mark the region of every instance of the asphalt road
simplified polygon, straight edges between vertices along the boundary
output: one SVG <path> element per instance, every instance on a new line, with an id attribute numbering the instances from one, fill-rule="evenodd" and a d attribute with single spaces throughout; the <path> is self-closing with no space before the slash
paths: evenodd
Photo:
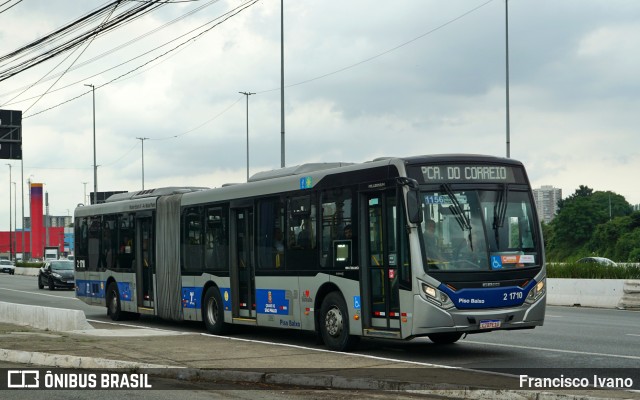
<path id="1" fill-rule="evenodd" d="M 565 369 L 588 368 L 637 368 L 640 364 L 640 312 L 618 310 L 548 306 L 545 326 L 533 330 L 494 332 L 469 336 L 452 346 L 436 346 L 426 338 L 419 338 L 405 342 L 374 340 L 363 340 L 355 353 L 390 359 L 401 362 L 449 366 L 514 373 L 523 368 Z M 82 310 L 90 322 L 111 322 L 104 308 L 87 305 L 75 298 L 73 291 L 38 290 L 36 277 L 0 275 L 0 301 L 34 305 Z M 278 342 L 312 348 L 323 348 L 315 344 L 313 335 L 291 330 L 287 331 L 261 328 L 238 327 L 231 335 L 245 339 L 267 342 Z M 198 323 L 175 323 L 144 317 L 137 321 L 126 321 L 125 324 L 161 328 L 179 331 L 204 332 L 204 327 Z"/>

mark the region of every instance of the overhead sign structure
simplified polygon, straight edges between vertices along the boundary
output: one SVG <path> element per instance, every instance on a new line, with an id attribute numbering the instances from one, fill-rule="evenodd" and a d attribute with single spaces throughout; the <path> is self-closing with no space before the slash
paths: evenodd
<path id="1" fill-rule="evenodd" d="M 22 138 L 21 133 L 22 111 L 10 110 L 0 110 L 0 159 L 11 159 L 18 160 L 22 159 Z"/>

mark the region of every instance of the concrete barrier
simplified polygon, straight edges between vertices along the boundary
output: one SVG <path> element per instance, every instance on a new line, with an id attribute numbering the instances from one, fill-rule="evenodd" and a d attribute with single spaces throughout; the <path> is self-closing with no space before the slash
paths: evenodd
<path id="1" fill-rule="evenodd" d="M 618 304 L 618 308 L 625 309 L 640 310 L 640 280 L 627 280 L 624 282 L 623 293 L 624 293 Z"/>
<path id="2" fill-rule="evenodd" d="M 38 268 L 37 268 L 15 267 L 15 274 L 20 275 L 34 276 L 38 276 L 40 268 Z"/>
<path id="3" fill-rule="evenodd" d="M 547 293 L 547 304 L 554 305 L 572 306 L 577 305 L 589 307 L 612 308 L 617 308 L 624 293 L 625 280 L 611 279 L 579 279 L 549 278 L 547 281 L 548 292 Z"/>
<path id="4" fill-rule="evenodd" d="M 45 329 L 53 331 L 66 331 L 94 329 L 86 320 L 84 312 L 79 310 L 73 310 L 18 304 L 4 302 L 0 302 L 0 322 L 9 323 L 17 325 L 25 325 L 40 329 Z"/>

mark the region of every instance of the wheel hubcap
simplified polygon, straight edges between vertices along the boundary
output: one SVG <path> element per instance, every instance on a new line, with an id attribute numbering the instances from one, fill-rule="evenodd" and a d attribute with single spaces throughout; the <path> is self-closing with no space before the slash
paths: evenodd
<path id="1" fill-rule="evenodd" d="M 343 320 L 342 315 L 340 311 L 337 307 L 332 307 L 327 313 L 325 319 L 325 324 L 327 333 L 333 337 L 337 337 L 341 332 L 343 328 Z"/>
<path id="2" fill-rule="evenodd" d="M 207 315 L 208 319 L 211 324 L 211 325 L 215 325 L 217 321 L 218 306 L 217 303 L 213 297 L 209 299 L 207 306 Z"/>
<path id="3" fill-rule="evenodd" d="M 111 295 L 110 309 L 112 314 L 116 312 L 117 308 L 117 302 L 116 293 L 112 292 Z"/>

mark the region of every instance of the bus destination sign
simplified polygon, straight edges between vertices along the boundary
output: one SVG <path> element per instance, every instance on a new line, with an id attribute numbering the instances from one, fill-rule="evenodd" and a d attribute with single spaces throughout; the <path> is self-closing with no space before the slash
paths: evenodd
<path id="1" fill-rule="evenodd" d="M 520 170 L 515 170 L 514 167 L 497 165 L 429 165 L 420 167 L 423 183 L 443 183 L 447 182 L 454 183 L 514 183 L 518 181 L 522 182 L 523 178 Z"/>

